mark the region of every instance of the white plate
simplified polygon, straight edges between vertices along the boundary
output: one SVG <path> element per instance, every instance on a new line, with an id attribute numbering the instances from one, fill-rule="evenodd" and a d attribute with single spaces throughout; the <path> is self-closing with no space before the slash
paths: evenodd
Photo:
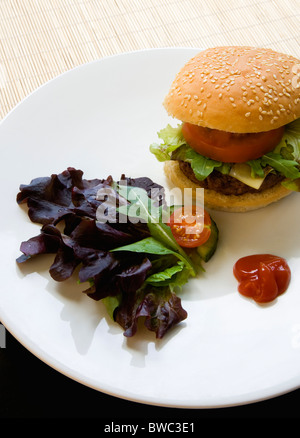
<path id="1" fill-rule="evenodd" d="M 120 328 L 109 320 L 101 303 L 95 302 L 81 293 L 82 289 L 73 279 L 61 284 L 53 282 L 48 271 L 53 256 L 30 262 L 21 267 L 16 265 L 20 242 L 39 233 L 40 226 L 30 222 L 25 209 L 16 204 L 15 199 L 20 183 L 28 183 L 32 178 L 62 172 L 68 165 L 82 169 L 86 178 L 104 178 L 109 175 L 118 179 L 123 172 L 132 177 L 149 176 L 156 182 L 167 185 L 161 165 L 149 152 L 149 145 L 157 139 L 157 131 L 170 122 L 161 104 L 177 71 L 196 50 L 183 48 L 146 50 L 108 58 L 79 67 L 51 81 L 28 97 L 7 116 L 0 126 L 1 162 L 0 273 L 1 277 L 0 304 L 0 320 L 18 341 L 34 354 L 55 369 L 75 380 L 102 392 L 133 401 L 170 407 L 201 408 L 232 406 L 269 398 L 297 388 L 300 382 L 300 269 L 299 194 L 294 194 L 277 204 L 261 210 L 245 214 L 213 213 L 220 229 L 220 246 L 202 278 L 190 282 L 181 294 L 189 318 L 158 342 L 152 333 L 142 330 L 135 338 L 125 339 Z M 292 270 L 292 281 L 287 292 L 270 305 L 260 306 L 238 294 L 232 271 L 235 261 L 246 253 L 272 252 L 286 258 Z"/>

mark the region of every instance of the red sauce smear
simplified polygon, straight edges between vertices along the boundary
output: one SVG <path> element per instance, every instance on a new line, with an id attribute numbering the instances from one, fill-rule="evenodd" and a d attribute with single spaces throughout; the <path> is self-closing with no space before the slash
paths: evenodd
<path id="1" fill-rule="evenodd" d="M 234 275 L 239 282 L 238 290 L 241 294 L 254 300 L 259 303 L 266 303 L 272 301 L 285 291 L 288 287 L 291 277 L 291 271 L 285 259 L 271 254 L 258 254 L 256 255 L 252 255 L 241 258 L 235 263 L 233 270 Z"/>

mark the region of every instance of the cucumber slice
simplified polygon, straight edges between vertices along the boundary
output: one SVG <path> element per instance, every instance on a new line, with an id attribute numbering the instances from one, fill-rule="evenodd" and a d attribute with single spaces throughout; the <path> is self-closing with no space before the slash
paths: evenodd
<path id="1" fill-rule="evenodd" d="M 219 231 L 217 226 L 215 222 L 211 218 L 211 234 L 208 240 L 202 245 L 196 248 L 199 255 L 204 262 L 208 262 L 211 258 L 215 252 L 217 247 L 219 236 Z"/>

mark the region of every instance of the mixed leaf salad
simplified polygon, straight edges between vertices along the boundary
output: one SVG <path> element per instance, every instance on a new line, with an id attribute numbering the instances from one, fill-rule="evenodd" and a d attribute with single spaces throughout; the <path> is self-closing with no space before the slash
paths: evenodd
<path id="1" fill-rule="evenodd" d="M 139 318 L 144 316 L 146 329 L 155 332 L 157 338 L 162 338 L 169 329 L 187 318 L 187 312 L 183 309 L 178 292 L 188 280 L 204 270 L 200 262 L 208 261 L 214 252 L 218 241 L 218 229 L 213 221 L 214 231 L 206 244 L 200 248 L 184 248 L 178 244 L 173 235 L 170 227 L 163 218 L 174 210 L 174 206 L 167 206 L 164 188 L 146 177 L 132 179 L 122 175 L 119 181 L 115 181 L 110 176 L 106 179 L 83 179 L 83 171 L 70 167 L 61 173 L 34 179 L 27 185 L 21 185 L 17 198 L 18 204 L 26 203 L 28 207 L 28 215 L 31 221 L 42 225 L 39 234 L 21 243 L 20 249 L 22 254 L 16 261 L 22 263 L 41 254 L 51 253 L 56 255 L 49 270 L 51 277 L 60 282 L 70 278 L 76 271 L 79 283 L 86 284 L 85 294 L 95 300 L 102 300 L 112 318 L 123 328 L 125 336 L 130 337 L 136 333 Z"/>
<path id="2" fill-rule="evenodd" d="M 281 183 L 290 190 L 300 191 L 300 118 L 286 125 L 285 131 L 281 140 L 274 150 L 255 160 L 250 160 L 246 163 L 249 167 L 249 172 L 252 178 L 262 178 L 266 175 L 266 171 L 281 174 L 286 178 Z M 176 128 L 169 125 L 158 133 L 161 143 L 154 143 L 150 146 L 150 150 L 160 162 L 167 161 L 171 159 L 189 162 L 198 181 L 202 181 L 210 175 L 215 169 L 224 174 L 230 174 L 233 164 L 214 160 L 206 157 L 198 153 L 187 144 L 182 132 L 182 124 L 178 124 Z"/>

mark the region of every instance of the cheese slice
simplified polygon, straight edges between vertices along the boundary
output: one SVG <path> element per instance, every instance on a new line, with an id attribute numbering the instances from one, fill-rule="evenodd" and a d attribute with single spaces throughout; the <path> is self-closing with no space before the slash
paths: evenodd
<path id="1" fill-rule="evenodd" d="M 251 167 L 246 163 L 237 163 L 232 166 L 230 170 L 229 175 L 233 177 L 247 185 L 255 189 L 259 189 L 261 186 L 267 175 L 271 170 L 270 168 L 265 169 L 264 173 L 265 173 L 264 177 L 257 177 L 257 176 L 253 178 L 251 175 Z"/>

